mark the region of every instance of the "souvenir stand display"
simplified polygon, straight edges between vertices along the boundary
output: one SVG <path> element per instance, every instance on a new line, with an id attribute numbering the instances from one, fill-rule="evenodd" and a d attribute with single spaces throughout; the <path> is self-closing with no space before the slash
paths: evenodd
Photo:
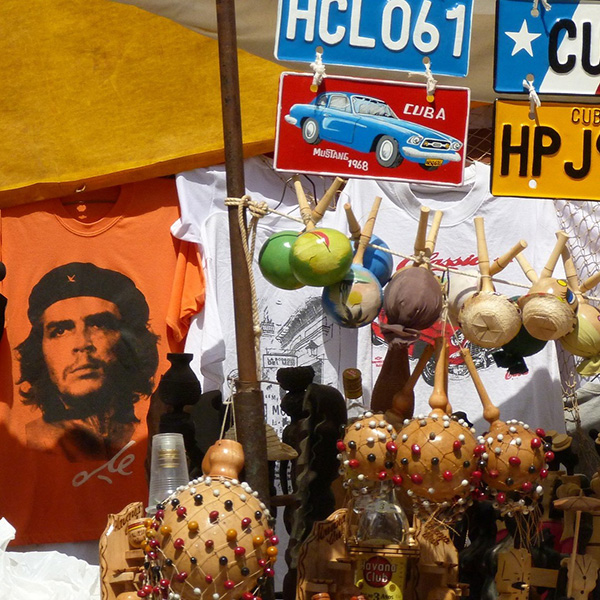
<path id="1" fill-rule="evenodd" d="M 99 593 L 93 600 L 448 600 L 580 600 L 600 598 L 600 458 L 597 429 L 587 433 L 578 408 L 577 389 L 600 373 L 600 300 L 591 294 L 600 281 L 599 241 L 589 255 L 582 249 L 600 226 L 591 179 L 597 172 L 595 128 L 600 121 L 600 107 L 575 100 L 547 102 L 538 93 L 595 95 L 600 82 L 591 36 L 600 13 L 591 0 L 497 0 L 493 91 L 527 99 L 498 99 L 480 128 L 468 123 L 478 115 L 469 88 L 438 83 L 436 77 L 467 78 L 476 0 L 353 3 L 279 0 L 274 53 L 277 62 L 308 64 L 311 72 L 281 72 L 272 159 L 243 141 L 235 0 L 216 0 L 224 168 L 181 159 L 176 179 L 154 185 L 180 197 L 167 235 L 153 243 L 160 254 L 173 243 L 172 280 L 163 286 L 164 332 L 133 280 L 78 259 L 51 269 L 22 299 L 27 339 L 14 341 L 12 298 L 0 294 L 0 322 L 8 305 L 4 356 L 19 361 L 9 384 L 17 390 L 0 415 L 8 440 L 28 436 L 27 462 L 45 430 L 60 440 L 45 451 L 71 453 L 57 486 L 68 480 L 61 502 L 79 512 L 77 489 L 93 478 L 99 504 L 101 485 L 135 475 L 148 481 L 150 493 L 106 514 L 106 526 L 99 536 Z M 132 380 L 150 362 L 154 372 L 133 393 L 129 412 L 91 410 L 105 397 L 102 387 L 118 360 L 130 367 L 121 379 Z M 222 263 L 230 270 L 232 335 L 209 317 L 224 315 Z M 226 216 L 228 232 L 206 233 L 215 202 Z M 42 412 L 37 422 L 10 423 L 5 414 L 23 414 L 23 405 Z M 129 184 L 104 173 L 89 180 L 103 195 L 102 181 Z M 145 356 L 136 346 L 139 329 L 153 345 Z M 130 331 L 124 323 L 137 306 L 143 321 Z M 383 70 L 381 79 L 357 77 L 360 68 Z M 73 448 L 88 451 L 92 442 L 105 453 L 86 457 L 87 463 Z M 0 227 L 31 214 L 1 213 Z M 57 367 L 60 348 L 74 357 L 73 365 Z M 6 263 L 15 226 L 2 239 Z M 399 73 L 418 75 L 424 82 L 395 81 Z M 35 379 L 35 356 L 49 373 Z M 26 509 L 12 509 L 22 525 L 28 525 Z M 193 210 L 196 193 L 211 209 Z M 545 428 L 523 417 L 530 414 L 552 425 Z M 139 173 L 164 175 L 155 164 Z M 579 58 L 572 40 L 583 36 Z M 56 387 L 49 406 L 41 396 Z M 329 65 L 349 75 L 327 75 Z M 61 186 L 49 185 L 49 203 Z M 224 369 L 225 353 L 237 368 Z M 100 252 L 98 238 L 87 246 Z M 109 500 L 123 500 L 123 488 Z M 64 305 L 76 316 L 61 316 Z"/>

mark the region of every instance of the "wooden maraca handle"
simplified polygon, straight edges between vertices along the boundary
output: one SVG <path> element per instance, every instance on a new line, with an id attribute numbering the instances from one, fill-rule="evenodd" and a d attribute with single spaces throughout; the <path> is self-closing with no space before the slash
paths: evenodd
<path id="1" fill-rule="evenodd" d="M 368 244 L 371 238 L 377 215 L 382 199 L 379 195 L 374 201 L 366 223 L 362 229 L 357 251 L 353 259 L 353 264 L 362 265 L 365 251 Z"/>
<path id="2" fill-rule="evenodd" d="M 474 383 L 481 402 L 483 407 L 483 415 L 490 425 L 500 419 L 500 410 L 494 405 L 492 403 L 475 366 L 470 352 L 468 348 L 462 347 L 460 351 Z"/>
<path id="3" fill-rule="evenodd" d="M 345 209 L 351 239 L 355 241 L 359 240 L 361 233 L 361 228 L 359 223 L 355 216 L 349 203 L 344 203 L 344 211 Z"/>
<path id="4" fill-rule="evenodd" d="M 345 182 L 342 178 L 336 176 L 336 178 L 312 211 L 311 216 L 313 223 L 317 224 L 321 220 L 338 190 Z"/>
<path id="5" fill-rule="evenodd" d="M 492 277 L 500 272 L 516 257 L 528 246 L 527 242 L 525 240 L 521 240 L 516 244 L 508 251 L 495 260 L 490 267 L 490 275 Z"/>
<path id="6" fill-rule="evenodd" d="M 566 245 L 561 252 L 561 256 L 569 287 L 578 295 L 579 301 L 584 301 L 580 289 L 578 277 L 575 265 L 568 247 Z"/>
<path id="7" fill-rule="evenodd" d="M 438 211 L 434 212 L 433 220 L 430 228 L 427 237 L 425 245 L 425 253 L 427 257 L 430 257 L 433 252 L 435 248 L 436 243 L 443 215 L 443 211 Z"/>
<path id="8" fill-rule="evenodd" d="M 314 229 L 315 225 L 312 219 L 312 213 L 301 182 L 298 176 L 293 177 L 294 186 L 300 210 L 300 214 L 307 231 Z"/>
<path id="9" fill-rule="evenodd" d="M 531 265 L 523 254 L 519 253 L 516 257 L 516 259 L 528 280 L 532 283 L 537 282 L 539 278 L 537 274 Z"/>
<path id="10" fill-rule="evenodd" d="M 555 267 L 561 255 L 563 249 L 567 243 L 568 237 L 564 231 L 559 231 L 556 233 L 557 241 L 551 254 L 547 262 L 540 275 L 540 278 L 546 278 L 551 277 Z"/>
<path id="11" fill-rule="evenodd" d="M 443 414 L 447 414 L 448 397 L 446 389 L 447 357 L 447 341 L 445 337 L 436 339 L 436 364 L 433 389 L 429 399 L 429 403 L 433 413 Z"/>
<path id="12" fill-rule="evenodd" d="M 580 286 L 580 290 L 582 294 L 589 290 L 593 289 L 600 281 L 600 270 L 593 275 L 586 279 Z"/>
<path id="13" fill-rule="evenodd" d="M 490 269 L 489 258 L 485 233 L 483 217 L 475 217 L 474 220 L 477 240 L 478 256 L 478 261 L 481 278 L 481 291 L 486 292 L 493 292 L 494 289 L 490 274 Z"/>
<path id="14" fill-rule="evenodd" d="M 412 418 L 414 410 L 414 388 L 426 365 L 433 354 L 434 350 L 434 346 L 427 343 L 414 369 L 400 391 L 397 392 L 393 397 L 391 410 L 403 419 Z"/>
<path id="15" fill-rule="evenodd" d="M 414 245 L 414 254 L 418 257 L 421 252 L 425 252 L 426 246 L 426 239 L 428 222 L 430 210 L 428 207 L 423 206 L 421 207 L 419 223 Z M 415 262 L 415 266 L 420 263 Z"/>

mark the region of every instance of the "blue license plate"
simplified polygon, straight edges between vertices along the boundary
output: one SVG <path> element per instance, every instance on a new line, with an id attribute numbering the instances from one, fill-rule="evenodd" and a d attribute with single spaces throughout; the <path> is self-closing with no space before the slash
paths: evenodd
<path id="1" fill-rule="evenodd" d="M 550 0 L 551 11 L 546 10 L 540 0 L 538 14 L 532 12 L 533 0 L 497 0 L 496 17 L 496 44 L 494 88 L 496 92 L 526 93 L 522 80 L 529 78 L 538 92 L 554 94 L 596 95 L 600 83 L 600 3 L 596 0 Z"/>
<path id="2" fill-rule="evenodd" d="M 317 51 L 323 51 L 322 59 L 325 64 L 393 70 L 421 72 L 425 70 L 423 59 L 429 57 L 433 74 L 465 77 L 468 72 L 473 4 L 473 0 L 279 0 L 278 26 L 275 44 L 275 56 L 278 60 L 309 63 L 314 60 Z"/>

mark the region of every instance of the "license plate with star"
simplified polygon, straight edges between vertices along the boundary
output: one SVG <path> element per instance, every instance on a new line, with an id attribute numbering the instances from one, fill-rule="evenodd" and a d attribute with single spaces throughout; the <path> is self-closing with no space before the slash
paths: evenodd
<path id="1" fill-rule="evenodd" d="M 537 11 L 533 10 L 532 0 L 497 0 L 496 13 L 496 42 L 494 88 L 497 93 L 527 93 L 522 81 L 529 78 L 538 93 L 559 94 L 596 95 L 600 84 L 600 2 L 596 0 L 551 0 L 549 11 L 540 0 Z"/>

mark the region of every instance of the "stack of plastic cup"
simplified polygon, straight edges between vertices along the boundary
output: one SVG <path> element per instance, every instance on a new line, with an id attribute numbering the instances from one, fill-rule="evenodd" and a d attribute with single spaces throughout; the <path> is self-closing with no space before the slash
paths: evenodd
<path id="1" fill-rule="evenodd" d="M 180 486 L 185 485 L 189 482 L 189 475 L 183 437 L 180 433 L 163 433 L 152 436 L 152 449 L 148 507 L 146 512 L 151 515 L 156 512 L 156 505 L 162 502 Z"/>

